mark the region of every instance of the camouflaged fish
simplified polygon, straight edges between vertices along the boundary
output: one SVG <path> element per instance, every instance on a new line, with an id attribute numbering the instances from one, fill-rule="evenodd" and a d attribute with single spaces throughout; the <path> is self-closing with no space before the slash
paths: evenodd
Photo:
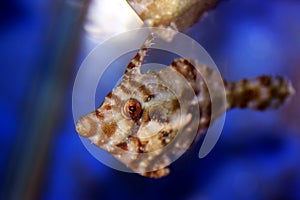
<path id="1" fill-rule="evenodd" d="M 156 178 L 166 176 L 169 172 L 168 166 L 174 158 L 180 156 L 190 145 L 192 140 L 196 138 L 191 127 L 196 126 L 199 134 L 203 134 L 214 120 L 225 111 L 234 108 L 250 108 L 256 110 L 264 110 L 279 107 L 287 98 L 293 94 L 294 90 L 290 82 L 279 76 L 261 76 L 250 79 L 245 79 L 235 82 L 229 82 L 216 78 L 220 75 L 213 69 L 200 64 L 193 60 L 181 58 L 173 61 L 170 66 L 160 70 L 153 70 L 141 74 L 141 66 L 152 39 L 151 35 L 128 65 L 120 83 L 107 95 L 101 106 L 89 114 L 80 118 L 76 125 L 76 129 L 80 136 L 87 138 L 98 147 L 108 152 L 133 171 L 145 176 Z M 225 92 L 227 101 L 221 102 L 219 110 L 212 112 L 211 96 L 218 100 L 221 90 Z M 200 73 L 196 70 L 195 66 L 200 69 Z M 210 92 L 207 88 L 210 84 Z M 182 104 L 189 105 L 184 107 Z"/>

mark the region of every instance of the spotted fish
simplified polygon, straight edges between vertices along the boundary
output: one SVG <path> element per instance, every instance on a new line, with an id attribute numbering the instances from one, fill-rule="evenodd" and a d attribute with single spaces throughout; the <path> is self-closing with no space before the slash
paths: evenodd
<path id="1" fill-rule="evenodd" d="M 160 70 L 153 70 L 141 74 L 141 66 L 153 36 L 150 36 L 127 66 L 121 81 L 105 98 L 101 106 L 94 111 L 80 118 L 76 125 L 76 130 L 80 136 L 87 138 L 96 146 L 108 152 L 133 171 L 147 177 L 158 178 L 165 176 L 169 173 L 168 165 L 185 151 L 197 137 L 193 132 L 200 134 L 204 133 L 210 125 L 216 118 L 227 110 L 234 108 L 250 108 L 256 110 L 265 110 L 279 107 L 290 96 L 295 92 L 289 81 L 280 76 L 261 76 L 250 79 L 245 79 L 235 82 L 228 82 L 222 79 L 216 71 L 191 59 L 180 58 L 173 61 L 170 66 Z M 212 97 L 217 100 L 219 106 L 212 113 Z M 222 90 L 226 96 L 225 101 L 221 98 Z"/>

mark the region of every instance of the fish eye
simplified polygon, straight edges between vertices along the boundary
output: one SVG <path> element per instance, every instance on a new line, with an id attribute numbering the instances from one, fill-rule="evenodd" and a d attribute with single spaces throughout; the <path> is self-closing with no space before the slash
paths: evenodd
<path id="1" fill-rule="evenodd" d="M 137 100 L 133 98 L 131 98 L 125 103 L 124 110 L 124 114 L 128 117 L 135 121 L 139 119 L 141 117 L 142 111 L 141 103 Z"/>

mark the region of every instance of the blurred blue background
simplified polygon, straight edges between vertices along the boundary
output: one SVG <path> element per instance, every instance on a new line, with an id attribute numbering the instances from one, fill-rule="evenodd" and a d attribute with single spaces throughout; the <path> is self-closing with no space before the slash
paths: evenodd
<path id="1" fill-rule="evenodd" d="M 131 174 L 117 171 L 104 165 L 91 156 L 82 144 L 74 129 L 71 104 L 72 86 L 79 66 L 92 47 L 85 45 L 81 36 L 83 20 L 87 9 L 88 1 L 36 1 L 12 0 L 0 2 L 0 49 L 1 73 L 0 85 L 1 89 L 0 104 L 1 129 L 0 134 L 0 199 L 149 199 L 256 199 L 263 200 L 300 199 L 300 121 L 299 92 L 285 105 L 276 111 L 258 112 L 247 110 L 232 110 L 227 113 L 225 125 L 220 139 L 211 153 L 203 159 L 197 158 L 201 141 L 178 160 L 171 165 L 171 174 L 163 179 L 154 180 Z M 300 0 L 231 0 L 223 1 L 196 24 L 184 32 L 199 42 L 210 54 L 226 79 L 232 81 L 247 77 L 252 77 L 263 74 L 278 74 L 288 77 L 293 83 L 297 92 L 300 88 L 300 13 Z"/>

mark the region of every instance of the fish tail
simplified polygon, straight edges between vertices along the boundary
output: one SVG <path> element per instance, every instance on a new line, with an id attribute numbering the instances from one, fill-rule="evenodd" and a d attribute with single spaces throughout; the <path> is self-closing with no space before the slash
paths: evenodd
<path id="1" fill-rule="evenodd" d="M 235 108 L 250 108 L 256 110 L 276 109 L 281 105 L 291 96 L 295 93 L 295 91 L 291 83 L 291 82 L 280 76 L 260 76 L 255 78 L 249 79 L 243 79 L 236 82 L 225 83 L 226 87 L 227 109 Z"/>

